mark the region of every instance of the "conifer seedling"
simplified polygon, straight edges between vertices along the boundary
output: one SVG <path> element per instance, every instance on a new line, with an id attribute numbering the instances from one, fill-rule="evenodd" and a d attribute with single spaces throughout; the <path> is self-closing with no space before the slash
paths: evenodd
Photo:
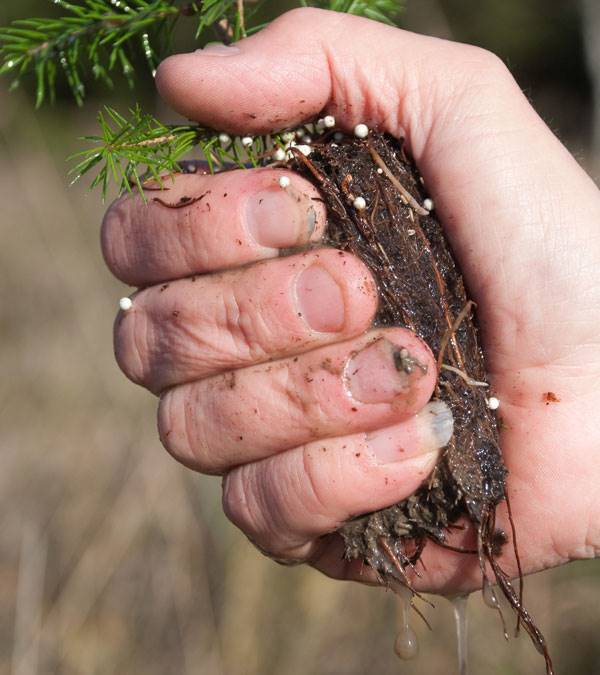
<path id="1" fill-rule="evenodd" d="M 110 89 L 118 77 L 125 78 L 133 91 L 137 81 L 132 55 L 141 52 L 150 72 L 154 74 L 158 64 L 167 54 L 171 35 L 179 22 L 194 22 L 199 44 L 215 40 L 232 43 L 263 28 L 260 19 L 269 1 L 209 0 L 193 2 L 168 0 L 47 0 L 64 11 L 64 15 L 57 18 L 27 18 L 14 21 L 11 26 L 0 28 L 0 74 L 10 78 L 14 89 L 28 76 L 34 76 L 36 106 L 55 101 L 57 85 L 61 79 L 66 83 L 77 105 L 84 105 L 89 82 L 98 80 Z M 197 147 L 211 171 L 234 165 L 241 167 L 265 165 L 274 151 L 285 146 L 280 134 L 258 136 L 246 139 L 236 138 L 193 124 L 174 125 L 162 122 L 133 102 L 126 113 L 107 106 L 98 113 L 99 134 L 84 138 L 89 147 L 74 157 L 73 179 L 78 180 L 88 174 L 93 174 L 92 187 L 100 187 L 105 198 L 112 182 L 121 191 L 140 187 L 142 181 L 181 170 L 180 160 Z M 314 2 L 303 1 L 298 4 L 359 15 L 391 24 L 398 12 L 399 2 L 392 0 L 318 0 Z"/>

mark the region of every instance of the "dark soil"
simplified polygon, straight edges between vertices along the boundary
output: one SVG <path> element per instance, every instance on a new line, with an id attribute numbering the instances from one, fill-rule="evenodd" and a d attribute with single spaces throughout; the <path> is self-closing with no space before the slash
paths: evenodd
<path id="1" fill-rule="evenodd" d="M 500 452 L 497 415 L 488 408 L 484 355 L 479 342 L 474 303 L 470 302 L 460 272 L 439 221 L 423 207 L 427 195 L 417 170 L 396 139 L 373 132 L 364 141 L 349 137 L 333 142 L 330 134 L 313 143 L 313 151 L 308 159 L 296 151 L 294 167 L 319 186 L 329 214 L 328 244 L 359 256 L 369 266 L 379 286 L 380 302 L 376 320 L 378 326 L 407 326 L 428 343 L 437 359 L 439 377 L 434 397 L 449 405 L 454 417 L 454 434 L 432 474 L 414 495 L 391 507 L 355 518 L 341 529 L 347 559 L 362 559 L 373 569 L 384 584 L 401 583 L 412 588 L 407 569 L 414 568 L 427 542 L 458 550 L 448 541 L 453 523 L 467 522 L 475 533 L 476 549 L 460 551 L 479 558 L 484 585 L 489 584 L 488 569 L 544 658 L 548 675 L 553 672 L 544 638 L 522 604 L 522 590 L 516 591 L 496 559 L 509 537 L 495 525 L 496 508 L 506 497 L 506 472 Z M 359 196 L 366 200 L 366 209 L 358 210 L 353 201 Z M 399 353 L 397 368 L 414 366 Z"/>

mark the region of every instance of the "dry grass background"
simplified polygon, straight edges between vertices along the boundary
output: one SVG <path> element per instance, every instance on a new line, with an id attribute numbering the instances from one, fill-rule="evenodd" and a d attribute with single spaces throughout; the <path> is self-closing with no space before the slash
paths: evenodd
<path id="1" fill-rule="evenodd" d="M 397 610 L 395 599 L 384 591 L 331 581 L 306 568 L 284 569 L 261 557 L 221 515 L 219 481 L 198 476 L 178 466 L 160 447 L 154 428 L 155 400 L 123 379 L 112 357 L 111 330 L 117 299 L 125 292 L 104 269 L 97 240 L 103 206 L 81 186 L 69 188 L 63 158 L 76 147 L 74 137 L 90 131 L 89 116 L 70 109 L 38 113 L 23 96 L 0 94 L 0 674 L 288 675 L 449 674 L 456 672 L 450 605 L 437 597 L 435 611 L 425 610 L 435 630 L 431 633 L 415 620 L 423 650 L 415 663 L 399 663 L 392 652 Z M 528 603 L 550 640 L 560 673 L 571 675 L 600 673 L 600 571 L 592 561 L 545 573 L 528 580 Z M 540 658 L 525 638 L 504 643 L 497 616 L 475 596 L 471 599 L 471 661 L 473 674 L 506 675 L 543 672 Z"/>

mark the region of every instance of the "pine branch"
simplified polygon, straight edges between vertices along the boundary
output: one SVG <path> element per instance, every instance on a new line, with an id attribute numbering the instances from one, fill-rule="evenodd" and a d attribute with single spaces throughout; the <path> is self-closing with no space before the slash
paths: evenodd
<path id="1" fill-rule="evenodd" d="M 98 114 L 101 135 L 83 137 L 94 146 L 69 158 L 78 162 L 71 172 L 74 183 L 91 171 L 97 171 L 90 188 L 100 186 L 105 198 L 110 184 L 114 182 L 120 191 L 131 191 L 135 185 L 143 193 L 142 184 L 150 178 L 161 184 L 165 176 L 181 171 L 180 159 L 196 147 L 211 172 L 232 167 L 246 168 L 250 166 L 256 167 L 272 161 L 272 154 L 278 147 L 283 149 L 285 141 L 281 135 L 234 138 L 194 125 L 165 125 L 152 116 L 145 113 L 138 106 L 131 110 L 129 120 L 112 108 L 106 107 Z"/>
<path id="2" fill-rule="evenodd" d="M 111 87 L 113 71 L 119 69 L 133 87 L 135 73 L 129 56 L 136 48 L 141 49 L 153 73 L 159 60 L 154 45 L 155 41 L 169 36 L 178 20 L 183 17 L 196 17 L 198 38 L 211 28 L 225 41 L 236 41 L 264 27 L 255 21 L 267 0 L 116 0 L 48 0 L 68 13 L 60 18 L 40 18 L 17 20 L 10 27 L 0 28 L 0 74 L 14 75 L 13 87 L 18 86 L 24 74 L 33 73 L 36 81 L 36 106 L 47 100 L 54 101 L 57 79 L 61 70 L 78 105 L 84 102 L 86 76 L 101 80 Z M 104 198 L 111 183 L 115 183 L 121 192 L 136 186 L 141 190 L 143 181 L 152 178 L 160 182 L 162 177 L 181 170 L 180 159 L 196 147 L 211 171 L 233 167 L 259 166 L 273 161 L 273 157 L 289 157 L 293 140 L 286 134 L 231 139 L 227 135 L 193 125 L 166 125 L 137 107 L 131 110 L 129 120 L 108 106 L 98 114 L 100 134 L 84 138 L 92 147 L 72 157 L 77 162 L 72 172 L 75 181 L 92 171 L 96 172 L 91 187 L 101 186 Z M 400 12 L 400 0 L 299 0 L 299 4 L 359 15 L 388 23 Z"/>
<path id="3" fill-rule="evenodd" d="M 33 18 L 14 21 L 10 27 L 0 28 L 0 75 L 14 75 L 12 87 L 18 87 L 24 74 L 33 73 L 36 80 L 36 106 L 38 107 L 47 99 L 54 102 L 57 79 L 61 71 L 78 105 L 82 105 L 86 94 L 85 81 L 89 75 L 111 87 L 113 83 L 111 75 L 118 69 L 133 88 L 135 75 L 130 56 L 136 47 L 141 49 L 153 74 L 159 60 L 154 44 L 165 40 L 181 17 L 196 16 L 198 21 L 197 40 L 208 28 L 215 28 L 224 41 L 236 41 L 246 35 L 246 25 L 252 33 L 262 25 L 251 25 L 251 19 L 265 5 L 265 0 L 251 3 L 249 10 L 241 0 L 199 0 L 181 3 L 173 0 L 50 0 L 68 13 L 60 18 Z M 399 10 L 399 3 L 394 0 L 301 0 L 300 4 L 360 15 L 389 23 Z"/>
<path id="4" fill-rule="evenodd" d="M 174 0 L 81 0 L 74 2 L 63 0 L 51 0 L 68 14 L 58 18 L 37 18 L 18 20 L 8 27 L 0 28 L 0 75 L 14 73 L 13 87 L 18 86 L 23 75 L 34 72 L 36 80 L 36 105 L 40 106 L 47 98 L 54 100 L 57 77 L 61 69 L 78 106 L 83 103 L 86 91 L 85 81 L 88 74 L 112 87 L 111 73 L 120 70 L 132 87 L 134 83 L 134 69 L 129 55 L 140 47 L 153 74 L 159 60 L 153 43 L 164 41 L 180 18 L 194 16 L 198 19 L 197 38 L 207 29 L 220 21 L 230 22 L 233 27 L 232 39 L 238 39 L 244 35 L 236 0 L 201 0 L 179 4 Z"/>

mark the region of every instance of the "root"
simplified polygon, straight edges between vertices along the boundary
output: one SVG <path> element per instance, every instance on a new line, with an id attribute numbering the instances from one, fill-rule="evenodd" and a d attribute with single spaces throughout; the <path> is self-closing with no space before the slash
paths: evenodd
<path id="1" fill-rule="evenodd" d="M 371 146 L 369 146 L 369 151 L 376 164 L 382 169 L 384 173 L 400 193 L 407 203 L 418 215 L 425 216 L 429 215 L 429 211 L 420 206 L 416 200 L 406 189 L 394 175 L 376 150 Z"/>
<path id="2" fill-rule="evenodd" d="M 455 367 L 446 364 L 442 364 L 441 369 L 450 371 L 459 376 L 470 386 L 479 387 L 489 387 L 488 383 L 472 379 L 468 374 L 461 370 Z"/>
<path id="3" fill-rule="evenodd" d="M 469 549 L 449 544 L 441 539 L 435 537 L 431 537 L 431 541 L 442 548 L 458 553 L 472 555 L 478 555 L 478 549 Z"/>
<path id="4" fill-rule="evenodd" d="M 405 569 L 401 562 L 397 557 L 386 539 L 382 537 L 379 540 L 379 544 L 386 554 L 389 560 L 396 569 L 400 575 L 400 582 L 409 589 L 412 593 L 418 597 L 420 597 L 418 593 L 414 588 L 406 573 Z"/>
<path id="5" fill-rule="evenodd" d="M 476 305 L 473 301 L 469 300 L 458 315 L 450 328 L 445 333 L 441 341 L 437 360 L 438 372 L 441 370 L 443 361 L 448 343 L 450 339 L 455 337 L 456 332 L 469 314 L 472 308 L 476 307 Z"/>
<path id="6" fill-rule="evenodd" d="M 518 549 L 515 524 L 513 519 L 511 506 L 508 494 L 506 494 L 505 497 L 507 506 L 509 521 L 511 527 L 513 547 L 519 576 L 519 604 L 523 606 L 523 587 L 524 585 L 523 574 L 520 557 Z M 518 613 L 515 635 L 519 634 L 521 620 L 521 616 Z"/>
<path id="7" fill-rule="evenodd" d="M 523 584 L 521 578 L 519 593 L 516 592 L 508 576 L 498 562 L 493 549 L 493 536 L 495 529 L 495 508 L 486 507 L 482 516 L 482 520 L 478 532 L 478 542 L 480 565 L 484 579 L 488 579 L 485 569 L 486 560 L 490 565 L 498 586 L 513 609 L 517 612 L 519 619 L 519 625 L 522 624 L 529 635 L 538 652 L 544 657 L 546 665 L 546 675 L 554 675 L 553 664 L 543 635 L 531 616 L 523 606 L 522 601 Z"/>
<path id="8" fill-rule="evenodd" d="M 367 141 L 349 138 L 341 144 L 313 143 L 310 158 L 290 147 L 294 167 L 321 189 L 330 215 L 326 243 L 359 256 L 372 272 L 379 288 L 380 302 L 376 317 L 377 326 L 403 326 L 412 330 L 428 344 L 437 357 L 438 397 L 450 406 L 455 422 L 454 434 L 431 477 L 410 497 L 388 508 L 355 518 L 342 527 L 347 559 L 364 559 L 374 570 L 382 584 L 403 585 L 414 594 L 414 569 L 428 541 L 459 554 L 477 555 L 484 587 L 500 616 L 507 639 L 506 623 L 497 601 L 502 591 L 546 661 L 548 675 L 553 673 L 543 637 L 523 607 L 522 585 L 513 587 L 497 561 L 506 539 L 495 527 L 495 510 L 506 494 L 506 475 L 499 444 L 498 421 L 486 401 L 485 363 L 478 339 L 476 317 L 471 317 L 475 304 L 467 298 L 464 283 L 441 225 L 419 202 L 425 198 L 416 169 L 406 158 L 402 144 L 373 130 Z M 477 535 L 477 545 L 453 546 L 448 540 L 457 520 L 464 516 Z M 368 209 L 356 209 L 353 203 L 354 192 L 364 198 Z M 491 582 L 498 585 L 492 592 L 488 587 Z"/>
<path id="9" fill-rule="evenodd" d="M 486 544 L 493 534 L 495 523 L 495 509 L 487 504 L 482 513 L 482 520 L 478 527 L 477 536 L 478 557 L 482 578 L 482 592 L 484 591 L 486 584 L 491 585 L 487 572 L 485 563 L 488 558 L 486 550 Z M 495 606 L 501 620 L 505 641 L 509 639 L 506 623 L 501 609 L 499 605 Z M 490 557 L 494 558 L 493 553 Z"/>

